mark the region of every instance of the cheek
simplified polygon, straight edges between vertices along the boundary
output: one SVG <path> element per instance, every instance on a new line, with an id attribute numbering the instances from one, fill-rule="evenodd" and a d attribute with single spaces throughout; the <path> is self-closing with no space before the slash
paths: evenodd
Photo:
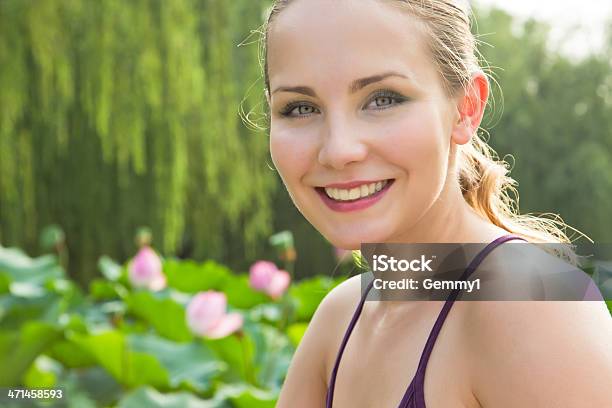
<path id="1" fill-rule="evenodd" d="M 440 126 L 440 121 L 435 112 L 425 109 L 415 109 L 408 115 L 404 115 L 401 120 L 386 128 L 384 148 L 386 151 L 385 155 L 391 163 L 415 175 L 421 175 L 425 178 L 446 173 L 449 142 Z M 433 180 L 429 179 L 429 184 Z"/>
<path id="2" fill-rule="evenodd" d="M 299 180 L 308 170 L 315 154 L 316 147 L 313 142 L 313 138 L 309 136 L 307 132 L 299 131 L 272 124 L 270 132 L 270 151 L 272 159 L 281 177 L 288 188 L 292 187 L 292 183 Z"/>

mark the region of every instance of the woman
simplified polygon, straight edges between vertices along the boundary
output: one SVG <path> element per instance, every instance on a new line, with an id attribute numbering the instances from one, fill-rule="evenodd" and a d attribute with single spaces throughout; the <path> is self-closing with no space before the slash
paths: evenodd
<path id="1" fill-rule="evenodd" d="M 486 145 L 476 136 L 489 94 L 489 82 L 477 63 L 468 12 L 457 0 L 277 0 L 266 25 L 265 75 L 270 115 L 270 145 L 273 161 L 298 210 L 336 247 L 357 250 L 362 242 L 474 242 L 491 243 L 472 266 L 492 265 L 488 254 L 498 245 L 510 245 L 522 238 L 534 242 L 568 242 L 562 231 L 549 221 L 515 215 L 507 190 L 512 182 L 503 163 L 494 161 Z M 603 302 L 362 302 L 359 277 L 353 277 L 337 287 L 322 301 L 293 359 L 278 402 L 278 407 L 458 407 L 612 407 L 612 323 Z"/>

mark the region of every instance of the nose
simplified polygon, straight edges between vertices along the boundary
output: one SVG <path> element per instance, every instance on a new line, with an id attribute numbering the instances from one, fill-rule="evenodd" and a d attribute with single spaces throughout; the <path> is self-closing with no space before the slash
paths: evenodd
<path id="1" fill-rule="evenodd" d="M 318 158 L 319 162 L 325 166 L 340 170 L 351 163 L 363 161 L 366 157 L 368 153 L 368 149 L 356 127 L 351 125 L 347 119 L 334 118 L 336 119 L 328 119 L 323 132 L 323 141 L 319 151 Z"/>

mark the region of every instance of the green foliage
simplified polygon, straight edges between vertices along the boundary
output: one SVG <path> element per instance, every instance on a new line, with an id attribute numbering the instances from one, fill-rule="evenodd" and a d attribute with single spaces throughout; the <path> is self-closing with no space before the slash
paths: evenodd
<path id="1" fill-rule="evenodd" d="M 139 291 L 131 293 L 124 299 L 129 312 L 151 325 L 160 335 L 175 341 L 189 341 L 194 339 L 186 325 L 184 306 L 168 296 L 162 296 L 146 291 Z"/>
<path id="2" fill-rule="evenodd" d="M 233 384 L 221 387 L 218 392 L 219 396 L 226 398 L 230 401 L 235 408 L 274 408 L 277 396 L 273 392 L 262 390 L 252 386 L 243 384 Z"/>
<path id="3" fill-rule="evenodd" d="M 185 293 L 196 293 L 201 291 L 214 290 L 222 291 L 227 295 L 229 303 L 238 308 L 246 309 L 265 302 L 269 299 L 264 294 L 257 292 L 251 289 L 248 284 L 248 278 L 244 276 L 235 277 L 228 268 L 213 261 L 209 260 L 199 264 L 193 261 L 168 260 L 164 265 L 164 272 L 166 273 L 169 285 Z"/>
<path id="4" fill-rule="evenodd" d="M 133 249 L 132 235 L 139 225 L 149 225 L 163 253 L 174 254 L 186 246 L 196 258 L 235 258 L 236 254 L 254 253 L 271 227 L 271 193 L 277 184 L 266 165 L 267 141 L 264 133 L 248 130 L 241 121 L 240 112 L 262 112 L 263 86 L 258 86 L 257 44 L 238 47 L 262 22 L 262 13 L 267 0 L 238 0 L 229 2 L 209 0 L 64 1 L 47 0 L 43 3 L 8 0 L 0 3 L 0 241 L 36 251 L 39 231 L 49 224 L 59 224 L 67 237 L 72 272 L 80 271 L 76 279 L 87 283 L 95 273 L 95 261 L 104 253 L 125 260 Z M 44 246 L 56 244 L 59 228 L 51 228 L 44 236 Z M 232 249 L 222 244 L 229 240 L 238 242 Z"/>
<path id="5" fill-rule="evenodd" d="M 9 387 L 16 386 L 30 365 L 40 353 L 56 340 L 60 338 L 60 331 L 52 325 L 44 322 L 36 321 L 25 322 L 19 331 L 11 330 L 4 330 L 0 331 L 0 367 L 4 367 L 0 372 L 0 386 Z"/>
<path id="6" fill-rule="evenodd" d="M 299 343 L 304 335 L 308 325 L 307 323 L 297 323 L 290 325 L 287 329 L 287 334 L 292 344 L 296 347 L 300 344 Z"/>
<path id="7" fill-rule="evenodd" d="M 196 392 L 203 393 L 209 390 L 211 386 L 211 380 L 227 369 L 227 363 L 216 358 L 212 351 L 202 342 L 178 343 L 153 335 L 131 335 L 128 340 L 130 345 L 135 351 L 146 353 L 156 358 L 168 372 L 169 387 L 174 389 L 183 387 Z"/>
<path id="8" fill-rule="evenodd" d="M 74 344 L 92 356 L 98 365 L 102 366 L 106 370 L 119 382 L 129 387 L 133 387 L 145 384 L 150 384 L 157 387 L 166 387 L 169 381 L 168 374 L 161 364 L 154 356 L 141 352 L 134 351 L 127 343 L 127 338 L 119 331 L 108 331 L 102 333 L 89 335 L 77 334 L 72 334 L 70 338 Z"/>
<path id="9" fill-rule="evenodd" d="M 228 298 L 228 302 L 239 308 L 247 309 L 263 303 L 269 300 L 263 293 L 257 292 L 250 288 L 248 282 L 248 276 L 239 276 L 229 282 L 222 288 Z"/>
<path id="10" fill-rule="evenodd" d="M 326 276 L 320 276 L 301 281 L 290 288 L 290 295 L 294 298 L 297 305 L 296 313 L 297 315 L 297 319 L 303 321 L 309 321 L 314 313 L 320 302 L 331 289 L 342 281 L 344 277 L 338 278 L 335 280 Z"/>
<path id="11" fill-rule="evenodd" d="M 139 408 L 143 407 L 160 408 L 182 408 L 186 407 L 193 408 L 225 408 L 229 407 L 225 402 L 217 400 L 203 400 L 187 392 L 181 392 L 162 394 L 151 387 L 141 387 L 127 395 L 121 400 L 117 407 L 120 408 Z"/>
<path id="12" fill-rule="evenodd" d="M 61 365 L 55 361 L 43 355 L 39 355 L 32 364 L 24 376 L 23 379 L 25 385 L 30 388 L 52 388 L 57 382 L 57 377 L 61 370 Z"/>
<path id="13" fill-rule="evenodd" d="M 48 255 L 34 259 L 29 258 L 24 252 L 16 248 L 3 248 L 0 252 L 0 273 L 8 275 L 7 277 L 11 282 L 24 283 L 28 283 L 34 285 L 40 285 L 58 278 L 64 277 L 64 272 L 57 263 L 56 257 L 52 255 Z"/>
<path id="14" fill-rule="evenodd" d="M 200 291 L 215 290 L 221 290 L 231 278 L 231 271 L 227 268 L 215 262 L 209 260 L 201 264 L 189 260 L 185 261 L 174 260 L 170 259 L 165 262 L 164 267 L 164 271 L 167 277 L 169 285 L 181 291 L 188 293 L 196 293 Z"/>
<path id="15" fill-rule="evenodd" d="M 98 263 L 104 277 L 91 282 L 90 292 L 84 295 L 73 285 L 67 283 L 55 257 L 30 258 L 19 250 L 0 248 L 1 273 L 7 290 L 0 295 L 0 366 L 12 369 L 0 371 L 0 385 L 55 388 L 62 387 L 70 396 L 74 407 L 115 406 L 149 406 L 170 407 L 185 404 L 206 407 L 274 407 L 296 346 L 306 327 L 306 323 L 295 323 L 295 315 L 285 313 L 283 309 L 297 303 L 302 318 L 307 319 L 325 294 L 337 281 L 319 278 L 297 284 L 294 297 L 289 294 L 277 302 L 249 287 L 247 275 L 236 274 L 226 267 L 212 261 L 200 263 L 170 259 L 163 261 L 169 287 L 157 292 L 133 288 L 126 279 L 126 265 L 119 265 L 106 256 Z M 219 339 L 203 338 L 192 333 L 187 326 L 185 309 L 194 294 L 210 290 L 223 291 L 227 296 L 230 311 L 243 314 L 244 323 L 240 331 Z M 316 296 L 308 296 L 311 290 L 316 292 Z"/>

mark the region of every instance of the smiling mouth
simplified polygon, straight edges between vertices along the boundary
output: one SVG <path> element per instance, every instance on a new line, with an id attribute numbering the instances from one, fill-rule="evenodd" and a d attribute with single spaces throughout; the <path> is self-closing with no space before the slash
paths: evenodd
<path id="1" fill-rule="evenodd" d="M 348 189 L 331 188 L 315 187 L 319 192 L 325 194 L 329 199 L 340 202 L 353 202 L 365 198 L 371 197 L 376 195 L 388 185 L 394 181 L 394 179 L 389 179 L 367 184 Z"/>

